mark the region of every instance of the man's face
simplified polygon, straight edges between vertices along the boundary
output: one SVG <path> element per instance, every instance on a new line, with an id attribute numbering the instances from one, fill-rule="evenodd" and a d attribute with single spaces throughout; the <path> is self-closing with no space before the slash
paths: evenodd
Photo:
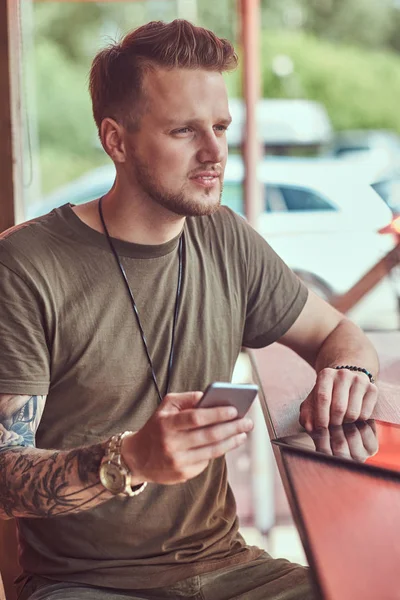
<path id="1" fill-rule="evenodd" d="M 226 129 L 230 121 L 226 88 L 222 75 L 217 72 L 203 70 L 175 69 L 170 70 L 156 69 L 145 74 L 143 85 L 145 109 L 140 117 L 138 131 L 125 133 L 126 153 L 125 169 L 131 184 L 146 195 L 149 199 L 176 214 L 186 216 L 195 216 L 211 214 L 219 207 L 223 183 L 223 177 L 227 156 Z"/>

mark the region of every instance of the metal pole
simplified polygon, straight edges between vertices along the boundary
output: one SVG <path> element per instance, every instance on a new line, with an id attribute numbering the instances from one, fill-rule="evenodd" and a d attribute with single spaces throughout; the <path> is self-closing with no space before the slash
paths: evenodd
<path id="1" fill-rule="evenodd" d="M 20 4 L 19 0 L 7 0 L 0 5 L 0 134 L 2 142 L 0 146 L 0 231 L 9 228 L 23 216 L 23 200 L 22 131 L 21 102 L 21 69 L 20 46 L 20 29 L 19 14 Z"/>
<path id="2" fill-rule="evenodd" d="M 39 144 L 38 115 L 36 99 L 36 77 L 34 43 L 34 17 L 32 0 L 23 0 L 21 11 L 21 30 L 20 35 L 22 40 L 20 53 L 21 65 L 21 75 L 22 111 L 24 115 L 23 124 L 24 135 L 23 140 L 23 202 L 24 214 L 19 214 L 16 223 L 25 220 L 26 209 L 41 198 L 41 173 L 39 157 Z"/>
<path id="3" fill-rule="evenodd" d="M 243 157 L 245 170 L 244 191 L 244 198 L 245 214 L 250 224 L 257 228 L 259 215 L 261 211 L 261 191 L 257 176 L 257 170 L 261 152 L 257 131 L 257 121 L 256 117 L 257 107 L 260 96 L 260 81 L 261 77 L 259 49 L 260 7 L 260 0 L 239 0 L 240 4 L 242 54 L 243 52 L 243 95 L 245 103 L 245 122 L 243 152 Z"/>
<path id="4" fill-rule="evenodd" d="M 257 230 L 259 217 L 261 210 L 261 185 L 257 176 L 258 165 L 261 155 L 261 148 L 257 130 L 257 108 L 260 96 L 261 81 L 259 36 L 260 26 L 260 0 L 240 0 L 241 32 L 241 43 L 243 59 L 243 95 L 245 102 L 245 122 L 243 152 L 243 158 L 245 171 L 244 188 L 244 198 L 245 214 L 249 223 Z M 274 497 L 274 468 L 271 447 L 260 407 L 257 403 L 252 410 L 252 414 L 254 421 L 254 428 L 250 437 L 252 492 L 255 524 L 259 531 L 266 534 L 273 525 L 275 520 Z"/>

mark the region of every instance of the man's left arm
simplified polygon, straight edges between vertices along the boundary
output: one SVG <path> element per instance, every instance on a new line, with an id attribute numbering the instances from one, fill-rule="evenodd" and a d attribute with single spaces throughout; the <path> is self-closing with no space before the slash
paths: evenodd
<path id="1" fill-rule="evenodd" d="M 310 291 L 305 306 L 296 321 L 284 336 L 277 341 L 292 349 L 314 367 L 317 373 L 316 383 L 311 393 L 301 405 L 300 414 L 300 422 L 308 430 L 355 421 L 359 419 L 366 420 L 370 418 L 378 397 L 377 386 L 370 382 L 368 375 L 362 372 L 345 369 L 335 370 L 336 366 L 353 366 L 365 369 L 376 379 L 379 369 L 379 363 L 376 351 L 362 330 L 314 293 Z"/>

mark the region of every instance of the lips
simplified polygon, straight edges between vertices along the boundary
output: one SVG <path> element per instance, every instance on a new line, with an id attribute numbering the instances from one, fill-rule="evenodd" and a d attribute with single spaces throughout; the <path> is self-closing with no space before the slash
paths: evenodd
<path id="1" fill-rule="evenodd" d="M 210 181 L 212 180 L 220 177 L 220 173 L 213 171 L 211 172 L 207 171 L 203 171 L 205 172 L 200 172 L 192 176 L 190 179 L 200 179 Z"/>
<path id="2" fill-rule="evenodd" d="M 210 173 L 203 172 L 195 175 L 190 178 L 190 179 L 194 184 L 203 188 L 210 189 L 216 187 L 219 183 L 220 179 L 220 175 L 215 172 Z"/>
<path id="3" fill-rule="evenodd" d="M 214 181 L 220 178 L 214 176 L 212 177 L 202 176 L 198 176 L 190 179 L 199 182 L 209 183 L 216 182 Z"/>

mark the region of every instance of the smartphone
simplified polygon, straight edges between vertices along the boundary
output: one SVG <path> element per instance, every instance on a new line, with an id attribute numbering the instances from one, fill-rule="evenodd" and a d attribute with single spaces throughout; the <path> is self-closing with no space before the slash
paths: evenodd
<path id="1" fill-rule="evenodd" d="M 242 418 L 248 411 L 258 392 L 258 386 L 253 384 L 237 384 L 222 382 L 213 382 L 207 387 L 201 400 L 197 405 L 197 408 L 206 408 L 224 406 L 232 406 L 236 408 L 238 412 L 238 418 Z"/>

